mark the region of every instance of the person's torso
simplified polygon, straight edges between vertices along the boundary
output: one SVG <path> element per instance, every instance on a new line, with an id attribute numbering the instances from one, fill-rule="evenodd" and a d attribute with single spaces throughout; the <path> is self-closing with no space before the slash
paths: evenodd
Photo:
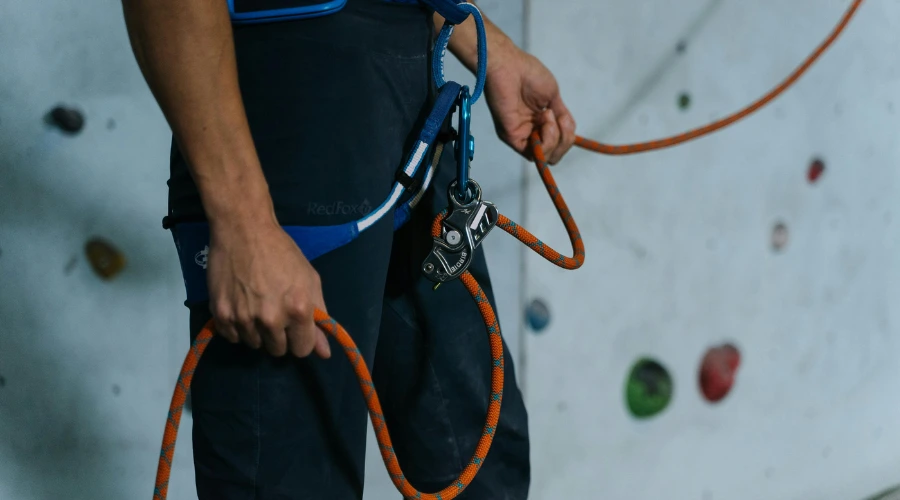
<path id="1" fill-rule="evenodd" d="M 336 14 L 316 18 L 261 24 L 235 25 L 234 32 L 239 82 L 253 138 L 277 208 L 289 220 L 306 220 L 310 199 L 324 205 L 326 198 L 366 201 L 377 205 L 380 196 L 389 189 L 418 120 L 427 107 L 431 86 L 429 57 L 434 31 L 429 12 L 415 2 L 380 0 L 351 0 Z M 173 144 L 169 189 L 169 213 L 197 217 L 203 212 L 198 192 L 177 146 Z M 314 218 L 313 223 L 337 223 L 344 219 Z"/>

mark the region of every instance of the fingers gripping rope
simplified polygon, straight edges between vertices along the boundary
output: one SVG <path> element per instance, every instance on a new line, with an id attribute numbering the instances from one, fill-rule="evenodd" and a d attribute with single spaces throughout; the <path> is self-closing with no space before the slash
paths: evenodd
<path id="1" fill-rule="evenodd" d="M 492 443 L 499 419 L 504 381 L 504 350 L 498 321 L 492 307 L 480 286 L 467 271 L 460 279 L 473 298 L 482 316 L 489 336 L 491 355 L 491 393 L 485 425 L 473 456 L 456 481 L 439 492 L 433 494 L 420 492 L 414 488 L 404 476 L 394 450 L 380 403 L 368 368 L 353 340 L 342 326 L 322 311 L 316 309 L 314 318 L 318 326 L 328 333 L 341 345 L 357 376 L 362 394 L 365 399 L 384 463 L 395 486 L 406 499 L 441 500 L 453 500 L 469 486 L 483 464 Z M 213 322 L 209 321 L 204 327 L 193 343 L 186 357 L 174 391 L 167 419 L 159 460 L 153 499 L 163 500 L 167 499 L 167 492 L 177 435 L 183 408 L 196 366 L 213 336 Z"/>
<path id="2" fill-rule="evenodd" d="M 654 150 L 674 146 L 707 135 L 730 125 L 751 114 L 769 103 L 795 83 L 821 56 L 834 42 L 843 31 L 864 0 L 854 0 L 836 27 L 808 58 L 777 87 L 755 102 L 743 109 L 723 119 L 697 129 L 668 138 L 649 142 L 627 145 L 607 145 L 578 136 L 575 143 L 580 147 L 607 155 L 622 155 Z M 539 133 L 533 132 L 530 140 L 536 168 L 565 226 L 573 248 L 574 256 L 570 258 L 562 255 L 503 215 L 499 217 L 497 226 L 521 241 L 531 249 L 549 261 L 562 268 L 571 270 L 579 268 L 584 263 L 585 253 L 583 242 L 576 224 L 552 176 L 544 154 Z M 445 211 L 435 219 L 432 229 L 432 235 L 437 238 L 440 234 L 440 223 L 446 215 Z"/>
<path id="3" fill-rule="evenodd" d="M 583 264 L 585 259 L 585 248 L 578 228 L 557 186 L 548 166 L 538 133 L 534 132 L 531 137 L 531 144 L 536 167 L 556 209 L 567 231 L 574 253 L 574 257 L 567 257 L 545 244 L 532 234 L 502 214 L 499 215 L 497 226 L 519 240 L 539 255 L 559 267 L 569 270 L 579 269 Z M 431 232 L 433 238 L 441 238 L 442 224 L 449 212 L 445 210 L 436 216 L 433 222 Z"/>

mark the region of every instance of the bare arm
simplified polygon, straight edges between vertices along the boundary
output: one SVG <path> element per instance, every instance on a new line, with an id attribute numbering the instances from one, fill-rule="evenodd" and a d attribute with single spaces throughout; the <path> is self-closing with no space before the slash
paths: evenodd
<path id="1" fill-rule="evenodd" d="M 211 224 L 245 224 L 265 218 L 274 219 L 272 204 L 252 140 L 239 90 L 231 26 L 225 2 L 221 0 L 123 0 L 124 13 L 133 50 L 139 65 L 149 85 L 172 129 L 177 142 L 185 157 L 198 188 Z"/>
<path id="2" fill-rule="evenodd" d="M 314 350 L 322 357 L 330 356 L 328 341 L 312 320 L 314 308 L 325 310 L 319 277 L 295 243 L 278 224 L 269 192 L 252 139 L 239 88 L 233 35 L 226 4 L 223 0 L 122 0 L 126 24 L 137 61 L 172 130 L 198 188 L 210 226 L 210 247 L 207 279 L 210 293 L 210 308 L 218 334 L 232 342 L 242 341 L 253 348 L 265 347 L 272 355 L 280 356 L 290 352 L 298 356 L 306 356 Z"/>

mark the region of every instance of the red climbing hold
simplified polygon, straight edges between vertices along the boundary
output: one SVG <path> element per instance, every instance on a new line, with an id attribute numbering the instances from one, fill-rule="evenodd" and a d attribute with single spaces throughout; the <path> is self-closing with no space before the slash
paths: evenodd
<path id="1" fill-rule="evenodd" d="M 808 169 L 807 176 L 809 183 L 814 184 L 821 176 L 825 170 L 825 166 L 824 162 L 820 159 L 814 159 L 811 163 Z"/>
<path id="2" fill-rule="evenodd" d="M 730 391 L 734 383 L 737 369 L 740 363 L 740 353 L 731 343 L 709 349 L 704 357 L 700 368 L 699 379 L 700 388 L 705 398 L 710 402 L 717 402 L 722 400 Z"/>

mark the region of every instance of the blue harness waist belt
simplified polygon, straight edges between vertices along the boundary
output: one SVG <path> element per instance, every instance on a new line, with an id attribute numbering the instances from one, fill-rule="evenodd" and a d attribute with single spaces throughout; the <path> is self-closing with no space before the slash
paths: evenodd
<path id="1" fill-rule="evenodd" d="M 407 222 L 412 211 L 430 186 L 443 147 L 437 140 L 439 132 L 456 105 L 466 105 L 460 111 L 461 121 L 469 119 L 469 105 L 475 102 L 483 91 L 486 69 L 486 43 L 483 21 L 477 8 L 467 3 L 457 4 L 455 0 L 419 0 L 441 12 L 446 11 L 446 22 L 435 44 L 432 75 L 439 92 L 415 144 L 386 199 L 372 212 L 359 220 L 339 225 L 327 226 L 285 226 L 284 230 L 292 237 L 307 259 L 311 261 L 351 242 L 361 233 L 393 211 L 395 231 Z M 164 227 L 171 230 L 180 260 L 188 303 L 202 302 L 208 299 L 208 292 L 206 272 L 210 237 L 208 224 L 204 222 L 172 222 L 167 218 L 163 222 Z M 475 17 L 478 34 L 479 60 L 475 90 L 470 99 L 461 98 L 468 95 L 468 89 L 455 82 L 444 82 L 443 59 L 455 24 L 450 19 L 464 20 L 470 14 Z M 473 143 L 467 133 L 468 127 L 462 127 L 467 136 L 458 138 L 457 148 L 463 158 L 470 158 Z M 427 166 L 421 182 L 415 180 L 425 159 L 430 154 L 434 158 Z M 230 10 L 234 11 L 235 0 L 228 0 Z M 459 169 L 466 175 L 468 161 L 465 168 Z"/>
<path id="2" fill-rule="evenodd" d="M 227 0 L 228 7 L 232 23 L 237 25 L 266 23 L 313 18 L 337 13 L 347 4 L 346 0 Z M 423 4 L 443 17 L 451 24 L 460 24 L 468 18 L 469 13 L 457 7 L 461 0 L 383 0 L 390 3 Z"/>

